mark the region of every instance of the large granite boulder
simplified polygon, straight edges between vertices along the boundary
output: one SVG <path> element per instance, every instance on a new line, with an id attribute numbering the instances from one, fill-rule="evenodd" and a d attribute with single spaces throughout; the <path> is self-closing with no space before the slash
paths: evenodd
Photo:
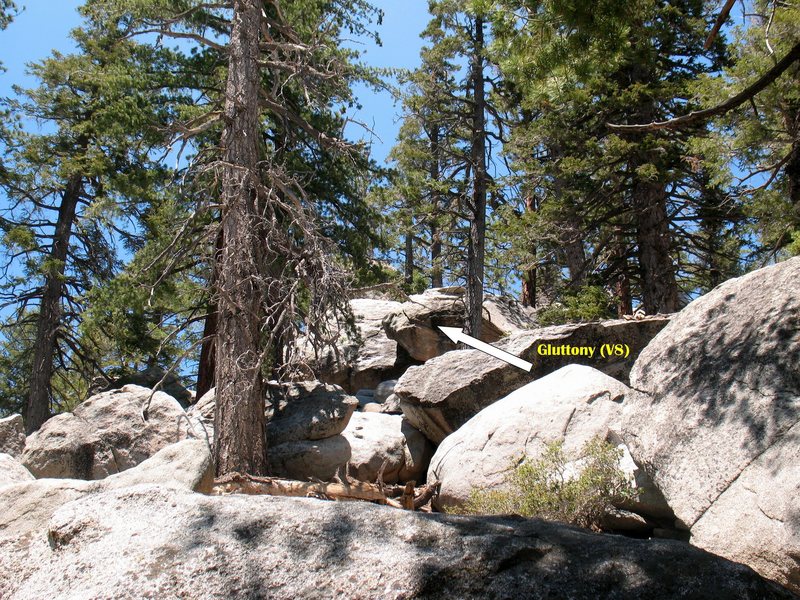
<path id="1" fill-rule="evenodd" d="M 681 311 L 640 355 L 631 374 L 632 386 L 640 392 L 626 406 L 623 436 L 637 462 L 643 464 L 685 527 L 691 530 L 691 543 L 751 566 L 765 575 L 800 591 L 800 391 L 800 257 L 725 282 Z"/>
<path id="2" fill-rule="evenodd" d="M 185 411 L 174 398 L 162 392 L 156 392 L 152 397 L 146 422 L 142 417 L 142 409 L 151 393 L 150 389 L 128 384 L 120 390 L 114 390 L 93 396 L 75 408 L 72 413 L 59 414 L 46 421 L 42 428 L 28 437 L 21 461 L 37 478 L 70 478 L 94 480 L 132 468 L 153 455 L 162 448 L 184 437 L 186 433 Z"/>
<path id="3" fill-rule="evenodd" d="M 345 430 L 358 404 L 356 398 L 347 394 L 338 386 L 313 381 L 306 382 L 279 384 L 271 381 L 267 387 L 267 426 L 268 458 L 272 475 L 299 480 L 319 480 L 326 481 L 341 473 L 351 456 L 351 449 L 344 436 L 339 435 Z"/>
<path id="4" fill-rule="evenodd" d="M 202 440 L 188 439 L 164 448 L 139 465 L 124 472 L 112 475 L 100 481 L 89 481 L 74 479 L 41 479 L 0 487 L 0 540 L 15 541 L 24 546 L 36 532 L 42 533 L 46 544 L 46 526 L 53 512 L 68 502 L 87 495 L 139 485 L 154 484 L 160 487 L 208 492 L 213 484 L 213 462 L 208 446 Z M 0 578 L 0 597 L 5 598 L 2 588 L 4 578 Z M 11 572 L 0 568 L 0 572 L 7 573 Z M 0 548 L 0 557 L 5 552 Z"/>
<path id="5" fill-rule="evenodd" d="M 316 353 L 310 344 L 304 339 L 299 340 L 298 345 L 314 374 L 319 380 L 327 383 L 339 385 L 352 394 L 363 388 L 373 389 L 382 381 L 397 377 L 413 362 L 405 351 L 399 348 L 396 342 L 387 337 L 382 325 L 384 317 L 401 307 L 401 303 L 396 301 L 364 298 L 350 300 L 350 305 L 354 319 L 355 332 L 351 331 L 343 324 L 339 325 L 341 335 L 334 348 L 325 348 Z"/>
<path id="6" fill-rule="evenodd" d="M 346 428 L 357 405 L 357 400 L 343 391 L 341 387 L 314 381 L 278 384 L 270 381 L 266 387 L 265 413 L 268 419 L 267 428 L 268 458 L 272 474 L 277 476 L 302 480 L 312 479 L 329 480 L 345 467 L 351 456 L 350 445 L 341 434 Z M 196 436 L 203 438 L 208 432 L 209 440 L 213 442 L 213 435 L 215 404 L 215 390 L 211 389 L 187 413 Z"/>
<path id="7" fill-rule="evenodd" d="M 357 399 L 345 393 L 341 387 L 314 381 L 281 384 L 271 381 L 267 386 L 267 438 L 270 446 L 290 442 L 305 440 L 319 440 L 337 435 L 344 431 L 358 403 Z"/>
<path id="8" fill-rule="evenodd" d="M 326 395 L 329 401 L 320 405 L 320 411 L 314 408 L 313 395 L 306 398 L 312 402 L 298 402 L 300 409 L 294 417 L 284 408 L 284 414 L 278 413 L 268 424 L 269 459 L 272 473 L 278 476 L 301 480 L 329 480 L 337 476 L 344 477 L 346 472 L 351 476 L 363 481 L 375 481 L 384 460 L 388 463 L 383 476 L 385 483 L 422 479 L 432 450 L 426 439 L 399 416 L 353 412 L 357 400 L 344 394 L 338 386 L 328 386 L 315 382 L 301 385 L 317 387 L 320 402 Z M 336 421 L 337 429 L 325 429 L 325 437 L 307 431 L 314 415 L 319 414 L 328 417 L 329 407 L 339 407 L 330 400 L 340 397 L 343 418 Z M 296 391 L 298 384 L 286 384 Z M 288 435 L 296 430 L 301 435 Z"/>
<path id="9" fill-rule="evenodd" d="M 575 363 L 589 365 L 625 383 L 634 360 L 651 339 L 668 323 L 670 317 L 658 316 L 638 321 L 619 320 L 548 327 L 512 335 L 496 343 L 497 347 L 531 362 L 534 366 L 530 373 L 476 350 L 455 350 L 430 360 L 421 366 L 412 367 L 399 379 L 394 391 L 400 399 L 403 412 L 411 424 L 437 444 L 484 408 L 518 388 L 563 366 Z M 600 357 L 601 349 L 607 343 L 623 349 L 623 356 Z M 588 349 L 592 349 L 594 355 L 588 356 Z"/>
<path id="10" fill-rule="evenodd" d="M 6 453 L 0 453 L 0 487 L 31 481 L 35 479 L 28 469 L 14 457 Z"/>
<path id="11" fill-rule="evenodd" d="M 128 385 L 134 385 L 151 389 L 155 388 L 159 384 L 158 390 L 170 395 L 177 400 L 183 408 L 187 408 L 195 401 L 194 392 L 185 388 L 176 375 L 156 366 L 152 366 L 140 371 L 125 372 L 110 380 L 98 379 L 90 392 L 96 394 L 112 390 L 120 389 Z"/>
<path id="12" fill-rule="evenodd" d="M 18 414 L 13 414 L 0 420 L 0 452 L 16 457 L 22 454 L 26 442 L 26 438 L 22 416 Z"/>
<path id="13" fill-rule="evenodd" d="M 632 391 L 626 386 L 590 366 L 570 365 L 526 385 L 481 411 L 441 443 L 431 461 L 427 480 L 441 480 L 440 492 L 433 505 L 442 510 L 466 502 L 473 490 L 501 488 L 511 470 L 523 458 L 535 459 L 541 456 L 551 442 L 562 442 L 565 454 L 576 456 L 592 438 L 613 439 L 619 426 L 623 406 Z M 639 502 L 625 508 L 671 521 L 671 512 L 643 473 L 625 461 L 619 466 L 630 474 L 632 486 L 644 492 Z"/>
<path id="14" fill-rule="evenodd" d="M 395 340 L 415 359 L 423 362 L 454 349 L 455 345 L 448 339 L 440 334 L 438 327 L 444 326 L 461 328 L 465 321 L 464 288 L 460 287 L 427 289 L 424 293 L 412 296 L 404 303 L 386 316 L 383 321 L 383 326 L 389 338 Z M 510 298 L 487 296 L 483 308 L 483 319 L 481 339 L 487 342 L 493 342 L 505 335 L 527 329 L 535 325 L 535 314 L 533 310 L 525 308 Z"/>
<path id="15" fill-rule="evenodd" d="M 270 380 L 266 387 L 265 415 L 269 420 L 267 435 L 269 443 L 273 445 L 289 441 L 310 440 L 322 439 L 336 435 L 343 431 L 357 405 L 357 400 L 343 391 L 341 387 L 314 381 L 279 383 Z M 201 422 L 205 429 L 213 434 L 215 407 L 215 388 L 212 388 L 187 411 L 187 415 L 193 423 Z"/>
<path id="16" fill-rule="evenodd" d="M 323 439 L 291 441 L 269 447 L 267 453 L 271 473 L 275 476 L 304 481 L 309 480 L 329 481 L 335 477 L 344 477 L 344 470 L 351 457 L 351 448 L 346 438 L 341 434 Z"/>
<path id="17" fill-rule="evenodd" d="M 595 534 L 567 526 L 535 520 L 429 515 L 356 502 L 328 502 L 316 499 L 234 495 L 215 497 L 149 485 L 85 496 L 57 510 L 43 527 L 38 525 L 24 540 L 0 534 L 0 571 L 14 575 L 0 578 L 0 596 L 8 600 L 39 598 L 264 598 L 285 599 L 334 597 L 373 599 L 450 598 L 473 599 L 548 598 L 638 600 L 670 600 L 681 598 L 724 600 L 789 600 L 796 597 L 786 589 L 762 579 L 750 569 L 677 541 L 641 540 Z"/>
<path id="18" fill-rule="evenodd" d="M 401 416 L 375 413 L 355 413 L 343 434 L 351 448 L 351 456 L 348 463 L 348 474 L 361 481 L 375 482 L 382 465 L 386 463 L 382 480 L 387 483 L 414 481 L 422 483 L 433 449 L 429 441 Z"/>

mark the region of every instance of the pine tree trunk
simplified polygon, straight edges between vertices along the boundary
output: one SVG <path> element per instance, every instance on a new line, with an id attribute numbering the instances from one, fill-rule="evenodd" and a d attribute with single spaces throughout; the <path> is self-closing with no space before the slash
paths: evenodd
<path id="1" fill-rule="evenodd" d="M 475 16 L 475 41 L 472 59 L 472 80 L 473 102 L 472 141 L 473 190 L 467 260 L 466 310 L 467 314 L 466 333 L 476 338 L 481 337 L 483 290 L 487 192 L 485 101 L 485 91 L 484 62 L 483 58 L 484 44 L 483 19 L 479 16 Z"/>
<path id="2" fill-rule="evenodd" d="M 215 348 L 215 336 L 217 328 L 217 309 L 216 304 L 210 304 L 205 318 L 203 334 L 203 338 L 208 338 L 202 343 L 198 366 L 198 373 L 196 393 L 196 398 L 199 399 L 212 388 L 214 387 L 214 378 L 216 349 Z"/>
<path id="3" fill-rule="evenodd" d="M 534 262 L 533 266 L 526 270 L 522 278 L 522 285 L 520 301 L 523 306 L 536 308 L 536 304 L 537 271 L 535 263 L 537 252 L 536 242 L 532 242 L 528 250 Z M 531 193 L 527 193 L 525 199 L 525 203 L 527 212 L 535 212 L 536 208 L 535 196 Z"/>
<path id="4" fill-rule="evenodd" d="M 234 0 L 229 52 L 229 64 L 224 111 L 222 186 L 222 233 L 225 243 L 218 257 L 218 316 L 216 343 L 216 365 L 215 462 L 217 476 L 233 472 L 263 475 L 267 473 L 264 394 L 261 374 L 262 274 L 265 251 L 258 196 L 259 85 L 261 80 L 258 63 L 261 1 L 257 0 Z"/>
<path id="5" fill-rule="evenodd" d="M 632 304 L 632 297 L 630 279 L 627 266 L 628 260 L 626 250 L 625 237 L 621 226 L 616 226 L 614 233 L 614 267 L 618 272 L 615 288 L 615 295 L 617 307 L 617 316 L 620 318 L 633 313 Z"/>
<path id="6" fill-rule="evenodd" d="M 404 282 L 409 285 L 413 283 L 414 268 L 413 245 L 413 233 L 409 232 L 405 234 L 405 251 L 404 274 Z"/>
<path id="7" fill-rule="evenodd" d="M 30 434 L 38 430 L 50 416 L 51 379 L 58 332 L 61 316 L 61 301 L 64 289 L 64 277 L 67 257 L 71 234 L 82 189 L 82 176 L 74 175 L 69 180 L 63 194 L 54 231 L 52 248 L 48 257 L 50 265 L 46 276 L 38 313 L 36 340 L 26 411 L 26 432 Z"/>
<path id="8" fill-rule="evenodd" d="M 784 103 L 782 114 L 783 123 L 792 142 L 789 156 L 784 168 L 784 174 L 787 184 L 789 199 L 792 204 L 794 212 L 793 228 L 800 228 L 800 102 L 786 99 Z M 792 240 L 785 236 L 784 240 L 788 243 Z"/>
<path id="9" fill-rule="evenodd" d="M 216 348 L 215 341 L 217 326 L 217 304 L 215 299 L 218 282 L 217 269 L 219 265 L 219 256 L 224 244 L 221 226 L 216 237 L 211 279 L 209 283 L 212 292 L 204 324 L 203 336 L 206 340 L 202 343 L 199 360 L 196 396 L 198 400 L 215 385 Z"/>
<path id="10" fill-rule="evenodd" d="M 636 180 L 633 187 L 633 205 L 636 217 L 638 253 L 643 306 L 646 314 L 667 313 L 675 312 L 679 307 L 678 290 L 672 260 L 672 248 L 666 204 L 666 192 L 664 183 Z"/>
<path id="11" fill-rule="evenodd" d="M 431 197 L 432 216 L 430 228 L 431 242 L 431 283 L 433 288 L 438 288 L 443 286 L 443 271 L 441 261 L 442 246 L 441 239 L 441 234 L 437 220 L 441 205 L 440 193 L 436 190 L 432 190 Z M 438 184 L 441 177 L 440 164 L 439 131 L 435 126 L 431 134 L 431 141 L 430 146 L 432 159 L 430 173 L 431 180 L 434 184 Z"/>

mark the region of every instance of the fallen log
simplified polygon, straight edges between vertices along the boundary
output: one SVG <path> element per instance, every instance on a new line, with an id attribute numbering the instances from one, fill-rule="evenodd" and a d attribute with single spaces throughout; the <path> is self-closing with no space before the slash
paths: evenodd
<path id="1" fill-rule="evenodd" d="M 387 495 L 375 485 L 362 482 L 333 482 L 329 483 L 315 482 L 304 482 L 267 477 L 261 477 L 231 473 L 215 480 L 211 495 L 222 495 L 234 493 L 260 495 L 307 497 L 320 497 L 332 499 L 377 501 L 386 503 Z"/>
<path id="2" fill-rule="evenodd" d="M 419 488 L 414 488 L 414 481 L 403 485 L 379 485 L 357 481 L 335 482 L 306 482 L 268 477 L 261 477 L 237 473 L 232 473 L 216 479 L 210 493 L 214 495 L 241 494 L 305 497 L 313 497 L 331 500 L 356 500 L 376 502 L 401 509 L 418 510 L 430 501 L 441 483 L 437 481 Z"/>

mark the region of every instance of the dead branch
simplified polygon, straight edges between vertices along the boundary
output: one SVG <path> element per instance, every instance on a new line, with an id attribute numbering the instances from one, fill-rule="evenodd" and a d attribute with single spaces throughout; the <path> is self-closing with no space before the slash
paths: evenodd
<path id="1" fill-rule="evenodd" d="M 437 492 L 442 482 L 436 480 L 435 481 L 426 485 L 419 489 L 417 494 L 413 501 L 413 509 L 418 510 L 430 501 Z"/>
<path id="2" fill-rule="evenodd" d="M 400 485 L 375 484 L 357 481 L 323 482 L 317 481 L 305 482 L 269 477 L 261 477 L 232 473 L 216 479 L 211 491 L 212 495 L 244 494 L 251 495 L 264 495 L 298 497 L 312 497 L 331 500 L 357 500 L 375 502 L 396 508 L 414 511 L 418 510 L 428 503 L 435 494 L 441 484 L 438 480 L 416 489 L 413 481 Z"/>
<path id="3" fill-rule="evenodd" d="M 728 100 L 714 107 L 698 111 L 693 111 L 685 115 L 664 121 L 645 124 L 637 124 L 627 125 L 607 123 L 607 127 L 612 131 L 625 132 L 639 132 L 654 131 L 664 129 L 676 129 L 691 124 L 707 120 L 712 117 L 728 112 L 752 98 L 776 80 L 795 62 L 800 59 L 800 41 L 774 66 L 755 82 Z"/>
<path id="4" fill-rule="evenodd" d="M 346 482 L 334 483 L 304 482 L 266 477 L 260 477 L 232 473 L 215 480 L 211 495 L 224 495 L 234 493 L 254 495 L 263 495 L 305 497 L 311 496 L 345 500 L 361 500 L 385 502 L 388 498 L 376 485 L 362 482 Z"/>
<path id="5" fill-rule="evenodd" d="M 704 49 L 708 50 L 713 43 L 721 27 L 727 19 L 730 12 L 734 5 L 736 0 L 727 0 L 727 1 L 717 18 L 715 23 L 704 44 Z"/>

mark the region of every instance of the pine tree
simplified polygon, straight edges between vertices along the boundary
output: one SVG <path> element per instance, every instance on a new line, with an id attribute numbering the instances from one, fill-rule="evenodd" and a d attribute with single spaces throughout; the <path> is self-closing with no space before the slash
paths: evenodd
<path id="1" fill-rule="evenodd" d="M 423 65 L 409 78 L 410 88 L 404 100 L 406 116 L 399 143 L 393 154 L 407 184 L 406 210 L 416 211 L 427 225 L 432 284 L 439 285 L 443 282 L 443 266 L 451 265 L 451 281 L 463 280 L 465 284 L 466 332 L 475 337 L 480 337 L 485 274 L 488 200 L 493 182 L 488 170 L 488 145 L 495 126 L 487 92 L 489 64 L 486 59 L 485 8 L 479 3 L 458 3 L 451 0 L 433 0 L 428 4 L 432 19 L 423 34 L 430 44 L 422 52 Z"/>
<path id="2" fill-rule="evenodd" d="M 4 288 L 5 303 L 16 307 L 11 327 L 35 330 L 25 415 L 27 432 L 35 432 L 50 415 L 54 374 L 63 379 L 77 370 L 86 370 L 85 379 L 98 367 L 95 356 L 78 335 L 77 326 L 81 319 L 83 295 L 97 282 L 109 279 L 115 267 L 114 235 L 128 235 L 118 227 L 117 218 L 134 216 L 140 203 L 146 201 L 160 172 L 147 155 L 158 133 L 154 130 L 144 131 L 139 127 L 145 120 L 152 124 L 161 108 L 148 86 L 155 57 L 148 49 L 114 36 L 94 36 L 80 29 L 73 34 L 81 53 L 68 56 L 57 54 L 30 69 L 42 84 L 34 90 L 16 90 L 21 99 L 8 102 L 8 110 L 17 115 L 50 123 L 54 133 L 31 134 L 19 127 L 7 133 L 5 161 L 6 176 L 1 184 L 11 203 L 1 222 L 11 276 Z"/>
<path id="3" fill-rule="evenodd" d="M 723 52 L 720 39 L 710 51 L 701 50 L 707 25 L 701 1 L 678 1 L 660 4 L 645 1 L 622 4 L 615 3 L 558 5 L 510 2 L 493 14 L 495 43 L 493 49 L 504 75 L 515 88 L 529 117 L 512 132 L 517 168 L 529 178 L 539 200 L 536 215 L 539 262 L 551 255 L 558 266 L 568 267 L 570 287 L 598 285 L 617 291 L 620 313 L 629 310 L 630 289 L 648 313 L 675 311 L 682 302 L 677 277 L 682 270 L 680 232 L 676 231 L 676 218 L 696 218 L 687 214 L 680 192 L 692 183 L 691 166 L 684 161 L 692 131 L 670 136 L 636 132 L 616 133 L 608 123 L 647 122 L 690 111 L 694 106 L 685 102 L 691 81 L 701 74 L 718 69 Z"/>
<path id="4" fill-rule="evenodd" d="M 264 434 L 264 398 L 261 380 L 266 370 L 282 375 L 283 363 L 290 362 L 291 341 L 301 330 L 322 341 L 335 339 L 335 332 L 325 332 L 328 309 L 347 310 L 346 273 L 340 251 L 326 234 L 351 228 L 348 238 L 364 231 L 362 201 L 350 195 L 362 189 L 363 171 L 368 165 L 361 149 L 338 138 L 345 118 L 337 111 L 353 103 L 349 82 L 369 75 L 352 63 L 355 54 L 337 44 L 344 30 L 364 35 L 363 21 L 375 12 L 366 2 L 325 2 L 310 0 L 285 3 L 237 0 L 229 8 L 201 3 L 164 7 L 158 2 L 111 1 L 97 0 L 88 3 L 92 14 L 133 36 L 154 33 L 198 44 L 188 60 L 203 69 L 201 79 L 218 78 L 187 115 L 191 118 L 173 121 L 172 130 L 196 152 L 187 176 L 198 201 L 195 214 L 210 214 L 220 227 L 209 231 L 205 242 L 213 263 L 215 288 L 211 301 L 216 313 L 215 366 L 216 392 L 215 461 L 218 475 L 234 471 L 264 474 L 267 467 Z M 319 169 L 342 170 L 334 182 L 312 183 Z M 186 239 L 179 239 L 174 247 L 186 246 Z M 183 87 L 190 89 L 196 81 L 185 81 Z M 360 248 L 350 248 L 351 256 L 360 254 Z"/>
<path id="5" fill-rule="evenodd" d="M 800 253 L 800 125 L 800 62 L 794 62 L 778 79 L 750 100 L 714 119 L 711 136 L 694 141 L 693 150 L 704 159 L 703 166 L 711 183 L 725 190 L 729 196 L 726 204 L 741 203 L 751 222 L 749 234 L 742 237 L 754 239 L 756 247 L 749 259 L 751 263 L 759 264 L 773 257 Z M 747 27 L 735 30 L 732 48 L 733 61 L 720 75 L 702 77 L 693 88 L 707 109 L 711 108 L 734 96 L 759 79 L 800 42 L 800 9 L 796 4 L 762 2 L 755 2 Z"/>

